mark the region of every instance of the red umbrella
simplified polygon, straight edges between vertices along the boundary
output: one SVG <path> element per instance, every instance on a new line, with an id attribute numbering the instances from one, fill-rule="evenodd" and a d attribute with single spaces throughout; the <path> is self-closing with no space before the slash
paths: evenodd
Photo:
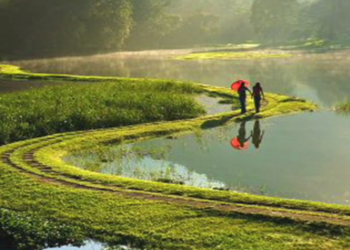
<path id="1" fill-rule="evenodd" d="M 231 89 L 237 91 L 238 91 L 238 90 L 243 82 L 244 84 L 245 82 L 245 86 L 248 87 L 250 86 L 250 82 L 246 80 L 239 80 L 231 84 Z"/>
<path id="2" fill-rule="evenodd" d="M 239 150 L 247 150 L 249 147 L 249 142 L 245 142 L 242 148 L 241 144 L 242 143 L 240 143 L 238 138 L 235 138 L 231 140 L 231 146 L 236 149 Z"/>

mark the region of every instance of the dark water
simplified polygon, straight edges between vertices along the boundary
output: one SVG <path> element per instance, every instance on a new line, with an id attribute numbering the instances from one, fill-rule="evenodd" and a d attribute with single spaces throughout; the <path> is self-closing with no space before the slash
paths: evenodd
<path id="1" fill-rule="evenodd" d="M 349 180 L 350 174 L 350 117 L 336 114 L 330 109 L 336 104 L 350 99 L 350 52 L 346 51 L 333 53 L 301 55 L 284 59 L 234 60 L 180 61 L 170 59 L 178 52 L 127 53 L 115 54 L 86 57 L 14 62 L 24 68 L 38 72 L 135 77 L 164 78 L 196 81 L 218 86 L 229 86 L 232 81 L 242 78 L 253 82 L 260 81 L 266 91 L 280 93 L 307 98 L 324 108 L 319 112 L 274 118 L 260 122 L 260 129 L 265 131 L 259 149 L 255 148 L 250 138 L 248 150 L 236 150 L 229 143 L 238 134 L 239 125 L 205 131 L 200 141 L 196 136 L 189 136 L 174 140 L 160 139 L 142 143 L 137 146 L 148 150 L 167 147 L 169 150 L 164 158 L 144 157 L 140 160 L 151 168 L 161 164 L 176 166 L 215 183 L 219 183 L 238 190 L 290 198 L 307 199 L 343 204 L 349 204 L 350 188 Z M 247 137 L 254 129 L 254 122 L 249 122 L 245 125 Z M 256 145 L 260 137 L 255 136 Z"/>

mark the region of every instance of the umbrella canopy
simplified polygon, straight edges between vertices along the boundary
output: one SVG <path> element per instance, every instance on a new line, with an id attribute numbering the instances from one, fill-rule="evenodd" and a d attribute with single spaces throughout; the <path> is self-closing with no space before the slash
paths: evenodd
<path id="1" fill-rule="evenodd" d="M 231 89 L 237 91 L 238 91 L 238 90 L 243 82 L 244 84 L 245 82 L 245 86 L 248 87 L 250 86 L 250 82 L 246 80 L 239 80 L 231 84 Z"/>
<path id="2" fill-rule="evenodd" d="M 249 142 L 245 142 L 243 146 L 244 147 L 242 147 L 240 142 L 238 138 L 237 137 L 233 139 L 232 138 L 231 143 L 230 141 L 232 147 L 238 150 L 247 150 L 249 147 Z"/>

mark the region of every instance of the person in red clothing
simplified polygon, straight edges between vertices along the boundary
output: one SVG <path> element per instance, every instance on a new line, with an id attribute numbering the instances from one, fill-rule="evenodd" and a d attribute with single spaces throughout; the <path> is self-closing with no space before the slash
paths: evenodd
<path id="1" fill-rule="evenodd" d="M 261 102 L 262 96 L 264 100 L 265 98 L 264 93 L 260 83 L 258 82 L 254 85 L 253 89 L 252 96 L 254 99 L 254 101 L 256 113 L 258 113 L 260 112 Z"/>

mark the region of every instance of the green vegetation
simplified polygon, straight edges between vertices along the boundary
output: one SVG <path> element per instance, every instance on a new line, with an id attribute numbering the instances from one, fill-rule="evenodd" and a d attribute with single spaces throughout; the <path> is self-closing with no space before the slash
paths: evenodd
<path id="1" fill-rule="evenodd" d="M 349 102 L 345 102 L 345 103 L 338 104 L 335 108 L 337 112 L 344 113 L 350 113 L 350 104 Z"/>
<path id="2" fill-rule="evenodd" d="M 65 156 L 88 149 L 96 149 L 112 143 L 120 144 L 162 136 L 178 136 L 184 133 L 194 133 L 202 129 L 251 118 L 263 118 L 296 112 L 316 110 L 316 105 L 300 99 L 274 94 L 266 93 L 267 104 L 258 116 L 253 113 L 251 100 L 248 107 L 249 112 L 243 116 L 236 111 L 208 116 L 199 116 L 203 111 L 191 98 L 199 93 L 234 100 L 235 96 L 230 89 L 195 84 L 156 80 L 130 80 L 115 78 L 69 76 L 62 75 L 36 74 L 20 71 L 17 67 L 0 67 L 2 77 L 13 79 L 26 79 L 33 77 L 42 80 L 76 81 L 76 85 L 71 84 L 20 93 L 1 96 L 7 107 L 28 104 L 25 99 L 32 100 L 28 93 L 32 95 L 50 110 L 50 106 L 59 101 L 64 110 L 71 110 L 63 101 L 79 107 L 82 112 L 95 109 L 91 105 L 101 108 L 105 106 L 117 108 L 124 102 L 129 104 L 124 108 L 132 110 L 147 102 L 148 98 L 136 99 L 136 104 L 127 102 L 132 98 L 136 98 L 132 93 L 159 93 L 163 96 L 167 93 L 183 96 L 180 102 L 173 96 L 163 104 L 156 94 L 150 97 L 162 105 L 180 103 L 174 108 L 175 114 L 171 117 L 161 118 L 150 115 L 139 120 L 133 119 L 136 125 L 57 134 L 15 143 L 0 147 L 0 238 L 12 241 L 18 249 L 40 249 L 44 246 L 69 243 L 80 244 L 82 239 L 90 238 L 107 243 L 111 246 L 126 244 L 146 249 L 233 249 L 281 249 L 345 249 L 350 247 L 349 220 L 350 211 L 349 207 L 303 201 L 279 199 L 233 192 L 189 187 L 172 183 L 168 180 L 161 182 L 152 182 L 105 175 L 82 170 L 68 164 L 62 160 Z M 31 102 L 33 115 L 38 111 L 46 115 L 45 109 Z M 194 108 L 197 113 L 190 118 L 184 113 L 176 114 L 180 110 L 188 112 Z M 96 97 L 93 92 L 103 97 L 103 104 Z M 180 120 L 158 122 L 173 117 Z M 51 110 L 57 117 L 61 117 L 59 111 Z M 112 100 L 113 91 L 118 91 L 120 95 L 115 95 Z M 95 117 L 87 113 L 82 113 L 88 118 Z M 156 108 L 154 114 L 162 114 Z M 88 83 L 99 80 L 99 84 Z M 181 106 L 182 102 L 187 103 L 185 107 Z M 122 99 L 125 92 L 127 99 Z M 16 96 L 18 100 L 9 99 Z M 190 99 L 189 103 L 183 101 Z"/>
<path id="3" fill-rule="evenodd" d="M 66 224 L 61 224 L 56 222 L 49 218 L 45 219 L 33 213 L 18 211 L 12 211 L 5 209 L 0 209 L 0 245 L 1 249 L 10 249 L 27 250 L 42 249 L 46 247 L 52 247 L 59 246 L 64 244 L 69 245 L 67 244 L 81 245 L 83 239 L 80 231 L 77 227 L 73 227 Z"/>
<path id="4" fill-rule="evenodd" d="M 349 247 L 348 229 L 342 227 L 313 223 L 299 223 L 291 220 L 254 216 L 246 216 L 238 213 L 216 212 L 206 208 L 198 208 L 183 206 L 155 200 L 148 200 L 100 191 L 74 189 L 36 181 L 1 163 L 0 168 L 1 177 L 0 182 L 0 206 L 21 211 L 32 211 L 33 216 L 38 216 L 42 221 L 46 220 L 73 225 L 86 237 L 92 237 L 97 240 L 110 243 L 112 245 L 122 243 L 150 249 L 232 249 L 232 245 L 237 249 L 336 249 L 344 249 Z M 31 229 L 22 233 L 26 236 L 30 235 Z M 74 238 L 78 232 L 73 231 L 70 237 Z M 27 243 L 27 238 L 20 243 Z M 40 229 L 40 225 L 35 230 Z"/>
<path id="5" fill-rule="evenodd" d="M 265 50 L 263 51 L 241 52 L 218 52 L 196 53 L 192 53 L 188 55 L 176 57 L 176 59 L 185 60 L 197 60 L 218 59 L 257 59 L 278 58 L 286 58 L 294 56 L 290 53 L 286 53 L 282 51 L 271 51 Z"/>
<path id="6" fill-rule="evenodd" d="M 193 95 L 200 92 L 199 86 L 187 83 L 177 83 L 173 81 L 147 81 L 120 80 L 113 82 L 105 82 L 97 84 L 67 84 L 11 94 L 0 95 L 0 143 L 4 144 L 9 142 L 42 136 L 60 132 L 112 127 L 150 122 L 193 118 L 205 113 L 202 107 L 194 101 Z"/>
<path id="7" fill-rule="evenodd" d="M 237 0 L 201 0 L 195 5 L 192 0 L 173 1 L 169 0 L 117 0 L 113 1 L 103 0 L 77 0 L 73 2 L 68 0 L 61 0 L 59 4 L 53 6 L 44 0 L 35 0 L 23 2 L 22 0 L 3 0 L 0 4 L 0 28 L 3 32 L 3 37 L 0 41 L 0 52 L 4 60 L 15 58 L 32 57 L 63 56 L 75 54 L 92 54 L 120 50 L 134 50 L 195 47 L 206 47 L 216 45 L 243 43 L 247 41 L 258 41 L 259 43 L 279 45 L 292 41 L 304 43 L 310 39 L 323 40 L 331 44 L 349 44 L 350 39 L 348 30 L 350 3 L 343 0 Z"/>
<path id="8" fill-rule="evenodd" d="M 186 187 L 172 184 L 156 183 L 101 175 L 97 178 L 97 174 L 79 170 L 60 163 L 63 152 L 69 153 L 81 147 L 89 148 L 97 143 L 104 143 L 112 141 L 145 139 L 161 134 L 165 135 L 193 129 L 191 123 L 197 126 L 206 121 L 183 121 L 161 124 L 142 125 L 125 128 L 63 134 L 16 143 L 0 148 L 0 154 L 18 148 L 11 157 L 12 162 L 28 171 L 41 175 L 37 182 L 7 165 L 0 162 L 0 172 L 2 177 L 0 181 L 0 206 L 19 211 L 32 211 L 43 219 L 48 219 L 71 225 L 80 230 L 84 236 L 112 244 L 128 243 L 140 247 L 154 249 L 233 249 L 255 249 L 259 247 L 263 249 L 345 249 L 350 246 L 348 227 L 321 222 L 304 222 L 297 219 L 274 217 L 286 210 L 277 207 L 290 207 L 289 214 L 310 216 L 317 215 L 317 211 L 328 211 L 334 214 L 322 214 L 323 217 L 337 220 L 342 218 L 341 214 L 349 214 L 349 207 L 302 201 L 294 201 L 228 192 Z M 51 173 L 41 172 L 39 168 L 23 160 L 23 155 L 36 149 L 35 158 L 52 167 Z M 238 205 L 241 212 L 227 211 L 214 208 L 222 204 L 214 200 L 231 202 Z M 265 211 L 264 215 L 250 215 L 242 213 L 246 209 L 258 208 Z M 52 185 L 58 181 L 65 181 L 63 186 Z M 180 203 L 179 195 L 184 195 Z M 190 199 L 197 196 L 200 200 Z M 316 212 L 304 212 L 302 209 Z M 135 191 L 140 189 L 148 192 Z M 152 199 L 147 199 L 149 193 Z M 243 205 L 245 203 L 255 206 Z"/>

